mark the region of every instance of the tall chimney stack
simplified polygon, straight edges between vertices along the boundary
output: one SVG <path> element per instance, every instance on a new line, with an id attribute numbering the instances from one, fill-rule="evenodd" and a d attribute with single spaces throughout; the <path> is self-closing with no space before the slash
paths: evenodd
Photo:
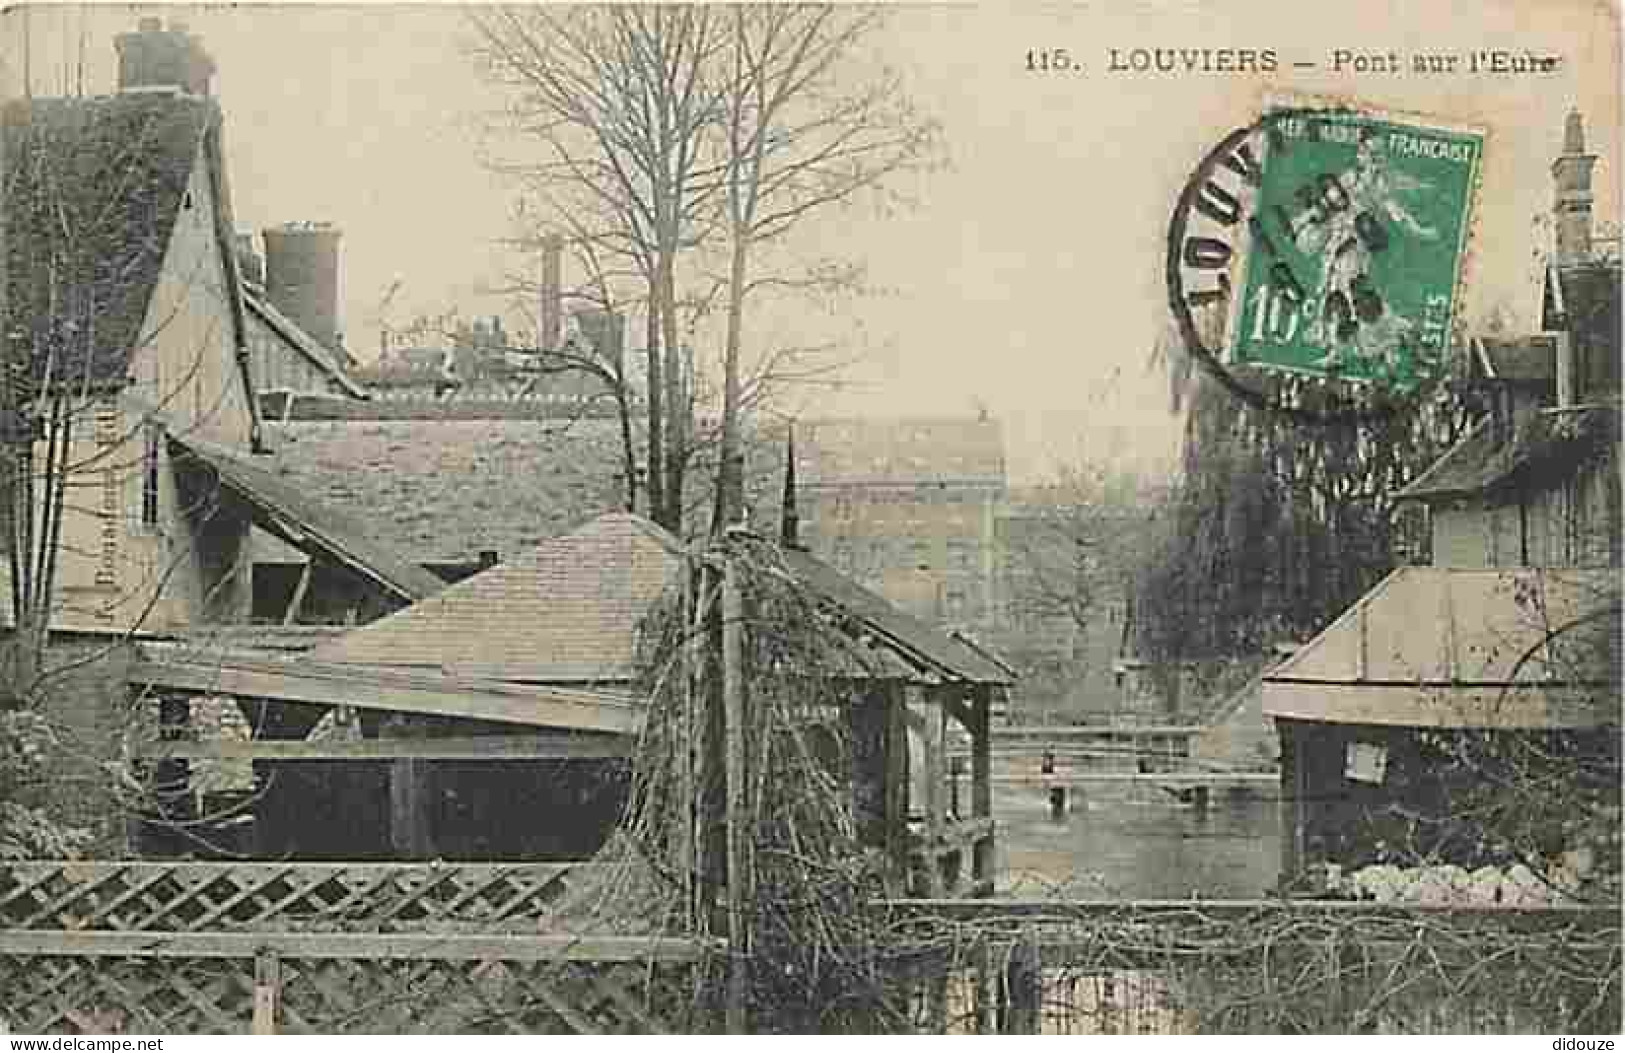
<path id="1" fill-rule="evenodd" d="M 562 297 L 561 268 L 563 240 L 558 234 L 550 234 L 542 240 L 542 265 L 538 338 L 539 350 L 550 352 L 557 349 L 562 335 Z"/>
<path id="2" fill-rule="evenodd" d="M 327 223 L 290 223 L 263 230 L 266 296 L 275 307 L 324 347 L 344 358 L 349 357 L 342 346 L 339 322 L 339 246 L 342 231 Z"/>
<path id="3" fill-rule="evenodd" d="M 172 19 L 166 31 L 157 17 L 139 19 L 137 31 L 119 34 L 114 40 L 119 59 L 118 85 L 120 92 L 156 88 L 176 88 L 197 96 L 208 96 L 211 77 L 216 69 L 215 63 L 203 48 L 199 39 L 188 32 L 185 23 Z"/>
<path id="4" fill-rule="evenodd" d="M 1593 193 L 1591 188 L 1592 172 L 1598 155 L 1586 153 L 1582 116 L 1576 108 L 1569 112 L 1565 124 L 1563 153 L 1553 161 L 1556 264 L 1562 266 L 1585 262 L 1591 255 Z"/>

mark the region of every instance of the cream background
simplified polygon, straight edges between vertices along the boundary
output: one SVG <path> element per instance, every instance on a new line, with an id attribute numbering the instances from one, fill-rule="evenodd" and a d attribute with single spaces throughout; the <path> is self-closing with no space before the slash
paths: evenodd
<path id="1" fill-rule="evenodd" d="M 867 358 L 847 389 L 803 402 L 803 412 L 964 413 L 983 405 L 1006 421 L 1012 475 L 1030 479 L 1066 459 L 1111 456 L 1166 462 L 1178 443 L 1162 380 L 1146 370 L 1147 353 L 1167 317 L 1160 274 L 1163 230 L 1180 184 L 1207 146 L 1245 118 L 1266 88 L 1324 93 L 1490 128 L 1466 312 L 1471 319 L 1503 303 L 1531 325 L 1537 309 L 1531 219 L 1551 206 L 1550 161 L 1560 149 L 1563 116 L 1573 104 L 1583 109 L 1597 165 L 1598 219 L 1618 219 L 1621 114 L 1619 12 L 1597 0 L 1505 0 L 1456 4 L 1143 1 L 1135 4 L 902 5 L 876 53 L 902 69 L 919 104 L 942 120 L 953 166 L 910 187 L 918 207 L 888 221 L 847 217 L 818 231 L 828 248 L 868 260 L 871 282 L 887 291 L 833 321 L 811 315 L 795 329 L 832 325 L 855 338 Z M 329 220 L 343 228 L 344 322 L 349 346 L 363 359 L 375 355 L 377 300 L 394 279 L 405 282 L 393 309 L 396 322 L 457 306 L 465 316 L 505 310 L 501 300 L 480 292 L 505 266 L 500 247 L 511 194 L 477 164 L 468 118 L 492 101 L 455 46 L 464 26 L 456 8 L 426 5 L 245 5 L 235 8 L 170 7 L 159 13 L 185 18 L 220 64 L 215 88 L 227 115 L 226 151 L 239 229 L 298 219 Z M 115 72 L 112 37 L 152 8 L 104 5 L 8 8 L 0 20 L 0 84 L 21 91 L 24 39 L 37 95 L 74 90 L 83 39 L 85 91 L 111 91 Z M 1381 51 L 1524 49 L 1561 56 L 1560 70 L 1546 75 L 1353 75 L 1291 68 L 1296 60 L 1326 63 L 1333 47 Z M 1108 47 L 1274 47 L 1283 67 L 1275 75 L 1106 74 Z M 1082 73 L 1027 73 L 1027 49 L 1066 47 L 1087 66 Z"/>

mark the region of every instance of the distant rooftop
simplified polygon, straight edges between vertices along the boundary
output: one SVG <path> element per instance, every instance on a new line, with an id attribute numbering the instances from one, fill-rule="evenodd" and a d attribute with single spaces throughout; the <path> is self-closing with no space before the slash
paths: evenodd
<path id="1" fill-rule="evenodd" d="M 1001 486 L 1005 484 L 1004 429 L 997 420 L 969 417 L 962 418 L 822 419 L 799 421 L 795 424 L 798 485 L 808 487 L 862 484 L 916 484 L 926 482 L 949 482 Z"/>

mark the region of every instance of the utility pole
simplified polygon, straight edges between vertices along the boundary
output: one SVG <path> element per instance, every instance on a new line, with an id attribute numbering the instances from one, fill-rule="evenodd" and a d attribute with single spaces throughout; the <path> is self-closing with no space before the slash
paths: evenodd
<path id="1" fill-rule="evenodd" d="M 754 871 L 747 787 L 747 700 L 743 673 L 744 607 L 737 558 L 726 538 L 723 553 L 722 598 L 723 703 L 725 728 L 727 911 L 729 948 L 726 999 L 726 1029 L 729 1034 L 748 1033 L 748 974 L 750 954 L 750 928 L 747 912 L 752 901 Z"/>

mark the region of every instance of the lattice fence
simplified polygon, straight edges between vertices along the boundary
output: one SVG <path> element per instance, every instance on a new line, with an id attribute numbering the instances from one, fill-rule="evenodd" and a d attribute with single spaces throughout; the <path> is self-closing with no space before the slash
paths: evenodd
<path id="1" fill-rule="evenodd" d="M 140 1033 L 541 1033 L 568 1034 L 683 1033 L 711 1029 L 702 992 L 713 948 L 684 939 L 541 932 L 545 910 L 565 889 L 572 867 L 542 864 L 453 866 L 376 864 L 33 863 L 0 868 L 0 1017 L 14 1033 Z"/>
<path id="2" fill-rule="evenodd" d="M 6 928 L 175 932 L 328 929 L 358 932 L 424 928 L 476 927 L 481 931 L 527 927 L 567 890 L 570 873 L 582 871 L 581 864 L 325 864 L 113 862 L 74 863 L 44 862 L 13 864 L 0 869 L 0 925 Z"/>

